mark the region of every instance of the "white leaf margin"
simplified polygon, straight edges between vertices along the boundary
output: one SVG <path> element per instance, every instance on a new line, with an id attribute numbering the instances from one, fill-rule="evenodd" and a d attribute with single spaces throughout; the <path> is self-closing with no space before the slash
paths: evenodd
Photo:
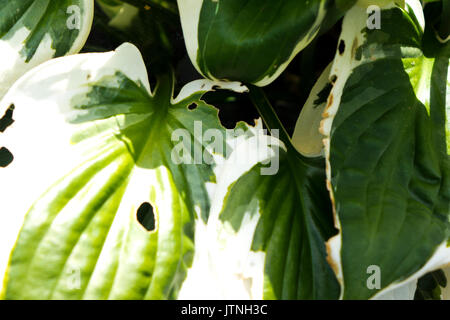
<path id="1" fill-rule="evenodd" d="M 352 72 L 353 69 L 366 62 L 364 58 L 359 61 L 352 59 L 352 54 L 351 50 L 345 50 L 343 55 L 337 53 L 331 70 L 331 78 L 334 75 L 339 75 L 330 94 L 328 102 L 328 106 L 325 110 L 321 124 L 320 131 L 325 137 L 324 141 L 326 162 L 327 181 L 328 187 L 333 204 L 333 211 L 335 208 L 335 202 L 333 192 L 331 186 L 331 169 L 329 161 L 330 153 L 330 139 L 332 126 L 334 118 L 337 114 L 345 85 Z M 377 293 L 370 299 L 393 299 L 397 294 L 403 299 L 415 297 L 411 293 L 413 288 L 420 277 L 430 272 L 443 267 L 450 266 L 450 248 L 447 244 L 446 240 L 442 244 L 437 247 L 433 255 L 421 269 L 406 279 L 395 282 Z M 364 43 L 364 35 L 360 32 L 366 25 L 367 14 L 365 6 L 359 2 L 353 8 L 349 10 L 344 19 L 341 37 L 339 41 L 342 40 L 347 44 L 352 43 L 356 38 L 359 44 Z M 329 240 L 326 245 L 330 264 L 335 272 L 342 289 L 340 298 L 342 299 L 345 288 L 343 288 L 343 275 L 341 258 L 342 240 L 342 232 Z M 411 7 L 419 22 L 424 23 L 422 7 L 418 0 L 406 0 L 405 3 Z M 338 230 L 341 230 L 340 222 L 338 216 L 334 212 L 335 226 Z M 381 9 L 388 9 L 395 6 L 395 2 L 392 1 Z M 344 32 L 348 30 L 351 32 Z"/>

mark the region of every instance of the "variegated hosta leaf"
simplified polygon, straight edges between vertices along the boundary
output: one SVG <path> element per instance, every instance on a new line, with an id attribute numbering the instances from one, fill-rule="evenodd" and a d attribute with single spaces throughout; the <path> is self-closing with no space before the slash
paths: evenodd
<path id="1" fill-rule="evenodd" d="M 333 199 L 337 226 L 341 233 L 328 243 L 330 261 L 337 274 L 342 286 L 341 297 L 345 299 L 367 299 L 416 279 L 420 276 L 450 262 L 450 250 L 448 246 L 450 191 L 450 166 L 445 135 L 446 121 L 445 109 L 450 97 L 446 88 L 448 81 L 449 47 L 444 48 L 432 58 L 424 56 L 421 50 L 423 30 L 423 19 L 420 2 L 408 0 L 405 10 L 391 3 L 380 12 L 380 29 L 367 27 L 366 7 L 355 6 L 345 17 L 340 43 L 341 50 L 337 53 L 331 72 L 331 78 L 337 78 L 328 100 L 322 124 L 322 133 L 326 136 L 325 145 L 330 192 Z"/>
<path id="2" fill-rule="evenodd" d="M 218 183 L 205 237 L 206 241 L 196 243 L 209 253 L 204 259 L 202 273 L 209 276 L 215 284 L 214 296 L 222 298 L 264 299 L 336 299 L 339 295 L 338 282 L 326 260 L 325 241 L 334 234 L 331 206 L 325 184 L 325 171 L 321 159 L 305 159 L 292 149 L 286 152 L 281 149 L 279 140 L 259 134 L 238 145 L 235 152 L 226 162 L 218 178 Z M 268 167 L 277 169 L 269 173 L 264 171 Z M 200 266 L 194 265 L 192 270 Z"/>
<path id="3" fill-rule="evenodd" d="M 253 259 L 259 255 L 250 253 L 251 240 L 253 233 L 251 224 L 249 229 L 242 228 L 237 235 L 231 230 L 229 234 L 218 219 L 223 206 L 223 202 L 229 186 L 243 174 L 254 166 L 260 158 L 261 161 L 269 156 L 272 149 L 264 147 L 257 149 L 258 145 L 264 146 L 268 143 L 279 144 L 279 140 L 268 137 L 263 130 L 261 120 L 257 120 L 255 128 L 244 123 L 240 123 L 228 137 L 227 143 L 235 151 L 225 160 L 220 158 L 215 161 L 219 164 L 214 168 L 218 183 L 210 185 L 208 189 L 212 197 L 211 208 L 207 224 L 197 220 L 195 236 L 195 254 L 193 264 L 184 283 L 179 295 L 179 299 L 218 299 L 222 300 L 235 299 L 255 299 L 262 298 L 262 265 Z M 257 262 L 254 268 L 248 264 L 249 260 Z"/>
<path id="4" fill-rule="evenodd" d="M 186 46 L 191 60 L 199 72 L 209 79 L 235 80 L 262 86 L 267 85 L 279 76 L 289 63 L 317 34 L 326 12 L 326 0 L 301 1 L 295 0 L 274 1 L 270 0 L 178 0 L 179 8 Z"/>
<path id="5" fill-rule="evenodd" d="M 142 56 L 134 46 L 126 43 L 114 52 L 78 55 L 52 60 L 30 71 L 15 84 L 2 101 L 0 111 L 14 103 L 14 123 L 0 139 L 14 156 L 14 161 L 0 172 L 1 215 L 0 220 L 0 270 L 3 281 L 2 296 L 7 299 L 139 299 L 174 298 L 191 262 L 193 253 L 194 219 L 207 218 L 210 202 L 204 182 L 215 180 L 211 166 L 197 156 L 211 157 L 208 141 L 202 139 L 201 125 L 204 130 L 213 128 L 223 132 L 217 116 L 217 110 L 201 101 L 201 96 L 218 84 L 207 80 L 194 81 L 184 87 L 176 99 L 172 98 L 173 80 L 171 76 L 160 77 L 156 88 L 151 92 Z M 227 82 L 223 87 L 242 91 L 246 87 Z M 193 164 L 177 164 L 181 160 L 188 161 L 190 156 Z M 180 134 L 173 133 L 178 129 L 184 129 Z"/>
<path id="6" fill-rule="evenodd" d="M 41 63 L 55 57 L 76 53 L 82 48 L 88 36 L 92 24 L 94 0 L 0 0 L 0 58 L 2 62 L 0 66 L 0 100 L 15 81 L 27 71 Z"/>

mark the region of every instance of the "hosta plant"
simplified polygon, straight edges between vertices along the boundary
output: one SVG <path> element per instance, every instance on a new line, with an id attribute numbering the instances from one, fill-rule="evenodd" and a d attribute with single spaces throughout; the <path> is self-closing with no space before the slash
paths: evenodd
<path id="1" fill-rule="evenodd" d="M 93 18 L 94 0 L 65 0 L 57 1 L 27 0 L 23 1 L 17 0 L 12 1 L 4 0 L 0 2 L 0 51 L 2 63 L 0 67 L 0 97 L 2 97 L 13 83 L 28 70 L 52 58 L 79 52 L 83 46 L 89 33 Z"/>
<path id="2" fill-rule="evenodd" d="M 0 299 L 437 299 L 448 298 L 447 278 L 450 261 L 450 113 L 449 36 L 450 6 L 447 1 L 385 1 L 137 0 L 59 1 L 5 1 L 0 9 L 0 53 L 4 59 L 0 72 Z"/>

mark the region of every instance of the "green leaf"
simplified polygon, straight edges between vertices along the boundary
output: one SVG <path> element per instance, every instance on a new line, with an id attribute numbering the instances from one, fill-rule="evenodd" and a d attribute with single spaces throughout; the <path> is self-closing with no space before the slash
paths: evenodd
<path id="1" fill-rule="evenodd" d="M 151 92 L 144 63 L 138 49 L 125 43 L 114 52 L 78 55 L 52 60 L 32 70 L 15 84 L 3 100 L 0 109 L 15 105 L 13 125 L 6 130 L 1 142 L 14 154 L 14 161 L 1 172 L 2 213 L 0 224 L 0 271 L 3 279 L 2 296 L 7 299 L 156 299 L 175 298 L 192 260 L 194 245 L 194 220 L 207 219 L 210 204 L 205 182 L 214 182 L 213 163 L 179 162 L 183 159 L 196 159 L 198 152 L 205 157 L 212 157 L 211 149 L 198 133 L 196 120 L 200 119 L 204 129 L 215 129 L 224 132 L 217 117 L 217 110 L 199 99 L 204 93 L 221 84 L 205 80 L 194 81 L 186 85 L 176 98 L 172 98 L 173 78 L 169 74 L 159 78 L 156 87 Z M 246 88 L 229 82 L 222 87 L 242 91 Z M 187 136 L 180 140 L 179 129 Z M 178 152 L 181 145 L 184 154 Z"/>
<path id="2" fill-rule="evenodd" d="M 427 272 L 437 269 L 450 261 L 450 248 L 446 246 L 449 234 L 450 176 L 450 165 L 445 135 L 447 123 L 445 110 L 448 104 L 448 72 L 449 58 L 448 51 L 442 51 L 437 58 L 426 58 L 422 52 L 423 20 L 420 3 L 408 0 L 405 10 L 391 4 L 381 11 L 381 29 L 370 29 L 366 26 L 367 14 L 365 8 L 356 6 L 345 17 L 340 43 L 345 44 L 345 51 L 337 53 L 331 72 L 337 79 L 329 97 L 329 106 L 325 111 L 322 132 L 326 137 L 325 146 L 327 161 L 327 171 L 336 217 L 337 226 L 341 232 L 327 244 L 332 263 L 342 287 L 341 297 L 345 299 L 365 299 L 373 297 L 416 279 Z M 378 287 L 376 277 L 380 280 Z"/>
<path id="3" fill-rule="evenodd" d="M 311 42 L 318 32 L 325 15 L 325 0 L 302 1 L 292 0 L 281 1 L 263 0 L 229 0 L 225 1 L 203 0 L 178 0 L 178 4 L 187 48 L 190 58 L 197 70 L 207 78 L 225 80 L 234 80 L 263 86 L 268 84 L 277 78 L 297 54 Z"/>
<path id="4" fill-rule="evenodd" d="M 60 0 L 56 1 L 46 0 L 0 0 L 0 48 L 2 63 L 0 67 L 0 98 L 4 96 L 9 87 L 24 73 L 39 64 L 52 58 L 79 52 L 87 38 L 92 24 L 94 0 Z"/>
<path id="5" fill-rule="evenodd" d="M 209 236 L 210 256 L 214 257 L 210 265 L 216 266 L 216 274 L 223 279 L 223 287 L 232 289 L 231 296 L 241 296 L 239 292 L 247 290 L 249 295 L 243 297 L 257 299 L 337 299 L 339 295 L 338 283 L 326 259 L 325 241 L 336 233 L 333 227 L 331 206 L 325 184 L 325 173 L 323 159 L 305 159 L 294 150 L 284 151 L 277 139 L 257 134 L 239 145 L 231 157 L 225 162 L 225 166 L 218 178 L 218 184 L 209 223 L 210 232 Z"/>

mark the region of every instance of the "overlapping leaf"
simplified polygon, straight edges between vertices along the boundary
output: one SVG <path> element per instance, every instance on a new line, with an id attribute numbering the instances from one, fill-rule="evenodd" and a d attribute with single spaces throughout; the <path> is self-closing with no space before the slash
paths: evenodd
<path id="1" fill-rule="evenodd" d="M 331 269 L 325 259 L 325 249 L 324 242 L 333 235 L 331 213 L 325 187 L 325 177 L 321 168 L 306 163 L 301 159 L 291 155 L 285 155 L 287 159 L 281 159 L 279 172 L 273 176 L 262 176 L 260 172 L 261 166 L 257 165 L 237 181 L 232 187 L 226 201 L 224 210 L 221 215 L 220 219 L 231 224 L 234 230 L 238 231 L 242 225 L 245 215 L 260 215 L 254 234 L 251 250 L 255 252 L 263 251 L 265 255 L 264 266 L 264 299 L 337 299 L 339 291 L 337 284 Z M 248 199 L 252 199 L 249 204 Z"/>
<path id="2" fill-rule="evenodd" d="M 323 161 L 319 158 L 309 160 L 301 156 L 291 147 L 287 152 L 282 149 L 278 140 L 257 134 L 239 145 L 218 176 L 218 184 L 208 226 L 206 250 L 209 250 L 209 258 L 204 258 L 204 262 L 211 278 L 215 280 L 217 290 L 222 290 L 223 297 L 233 297 L 260 299 L 336 299 L 339 295 L 338 282 L 326 260 L 325 241 L 334 234 L 331 206 L 326 189 Z"/>
<path id="3" fill-rule="evenodd" d="M 111 53 L 87 54 L 55 59 L 36 68 L 18 81 L 2 101 L 2 110 L 14 103 L 14 124 L 8 128 L 1 141 L 14 154 L 14 161 L 0 172 L 1 215 L 0 232 L 2 244 L 0 259 L 3 282 L 2 296 L 7 299 L 144 299 L 175 298 L 193 256 L 194 219 L 207 219 L 209 200 L 205 183 L 214 180 L 212 165 L 179 160 L 197 159 L 196 151 L 204 157 L 212 156 L 195 123 L 199 118 L 204 130 L 213 128 L 223 132 L 215 109 L 199 99 L 216 84 L 206 80 L 195 81 L 185 86 L 176 99 L 172 98 L 173 80 L 171 76 L 160 77 L 157 86 L 151 91 L 142 57 L 134 46 L 126 44 Z M 229 82 L 223 87 L 241 91 L 246 88 Z M 180 141 L 180 135 L 173 136 L 176 129 L 182 129 L 188 137 Z"/>
<path id="4" fill-rule="evenodd" d="M 355 6 L 345 17 L 340 43 L 345 50 L 337 53 L 331 73 L 337 79 L 329 97 L 321 132 L 326 136 L 327 170 L 337 223 L 341 233 L 329 242 L 328 246 L 331 262 L 342 285 L 342 297 L 346 299 L 366 299 L 413 279 L 448 262 L 450 257 L 450 251 L 447 246 L 450 197 L 450 167 L 445 136 L 446 114 L 449 99 L 446 88 L 449 60 L 448 49 L 443 48 L 435 57 L 425 57 L 422 52 L 423 22 L 422 10 L 418 1 L 408 1 L 405 10 L 391 3 L 380 12 L 381 21 L 380 28 L 368 28 L 366 8 Z M 380 286 L 370 282 L 372 275 L 380 280 Z"/>
<path id="5" fill-rule="evenodd" d="M 305 47 L 316 35 L 324 18 L 326 10 L 326 1 L 320 0 L 304 1 L 290 0 L 286 1 L 258 0 L 229 0 L 225 1 L 203 0 L 178 0 L 178 4 L 187 48 L 191 60 L 199 72 L 211 79 L 233 80 L 260 85 L 267 85 L 280 75 L 297 53 Z"/>

